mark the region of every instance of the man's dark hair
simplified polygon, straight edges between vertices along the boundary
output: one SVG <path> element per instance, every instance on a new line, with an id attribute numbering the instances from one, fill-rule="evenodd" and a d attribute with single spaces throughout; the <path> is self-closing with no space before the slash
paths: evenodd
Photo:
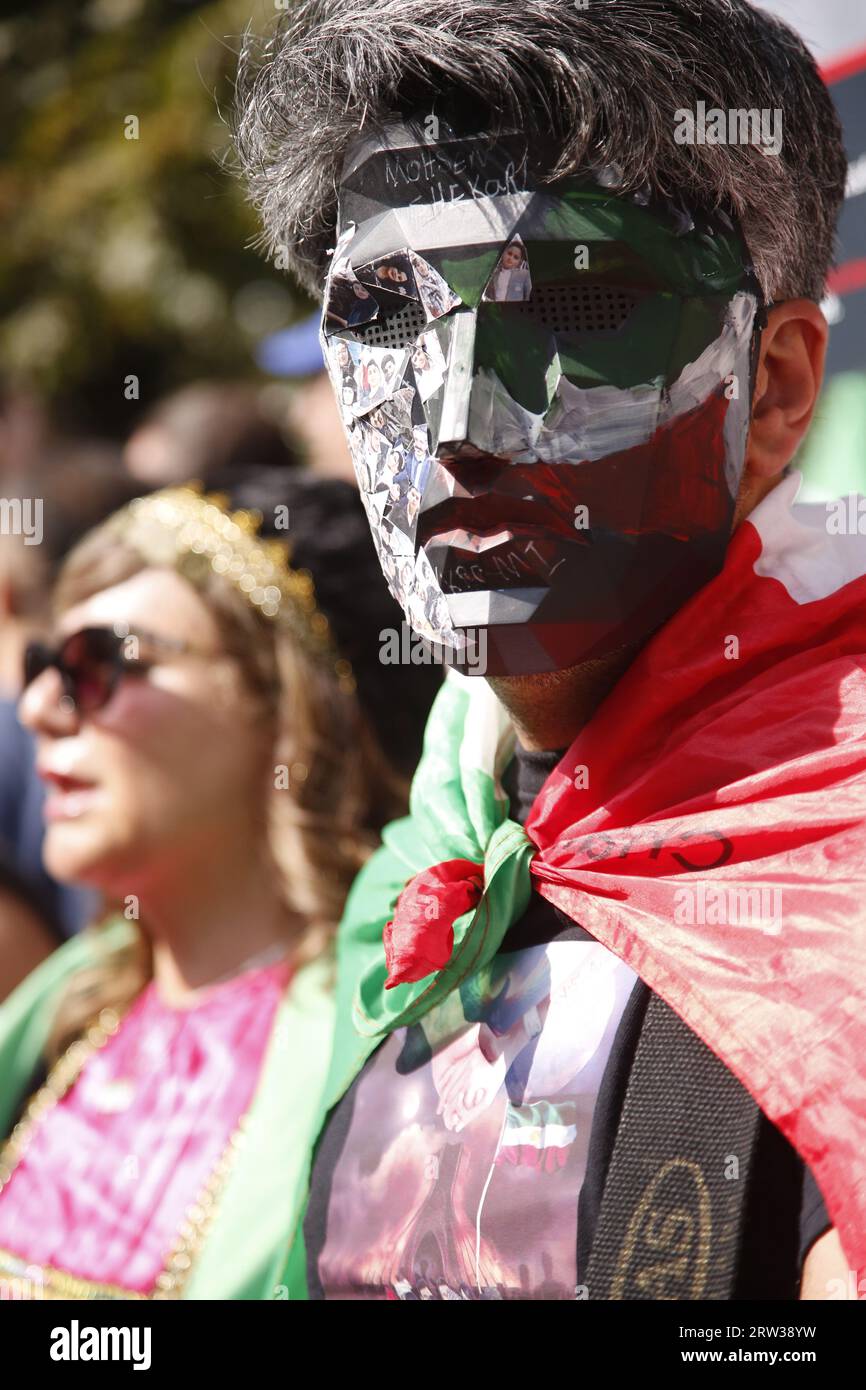
<path id="1" fill-rule="evenodd" d="M 602 165 L 617 168 L 624 192 L 649 187 L 704 209 L 732 206 L 741 222 L 765 295 L 772 300 L 804 296 L 820 301 L 834 253 L 835 226 L 844 191 L 847 166 L 838 116 L 809 51 L 791 28 L 742 0 L 589 0 L 585 9 L 568 0 L 299 0 L 265 43 L 247 38 L 241 56 L 235 142 L 252 200 L 264 222 L 263 246 L 270 255 L 282 251 L 301 283 L 319 295 L 335 233 L 338 187 L 344 154 L 361 130 L 376 131 L 395 116 L 439 108 L 443 97 L 471 102 L 486 129 L 521 124 L 544 161 L 533 171 L 543 180 Z M 698 101 L 723 110 L 782 110 L 781 156 L 765 155 L 755 144 L 675 144 L 675 111 L 695 109 Z"/>

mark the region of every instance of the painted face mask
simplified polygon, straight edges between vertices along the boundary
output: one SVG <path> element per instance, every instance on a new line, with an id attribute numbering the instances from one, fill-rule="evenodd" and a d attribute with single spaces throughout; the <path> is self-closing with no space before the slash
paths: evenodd
<path id="1" fill-rule="evenodd" d="M 341 186 L 338 239 L 327 279 L 322 328 L 325 353 L 384 573 L 412 628 L 442 649 L 439 655 L 472 674 L 513 675 L 564 669 L 646 638 L 722 568 L 745 458 L 754 368 L 764 307 L 742 237 L 732 221 L 613 192 L 602 177 L 536 186 L 528 176 L 525 143 L 521 136 L 456 138 L 425 145 L 409 127 L 393 126 L 380 138 L 359 143 L 347 159 Z"/>

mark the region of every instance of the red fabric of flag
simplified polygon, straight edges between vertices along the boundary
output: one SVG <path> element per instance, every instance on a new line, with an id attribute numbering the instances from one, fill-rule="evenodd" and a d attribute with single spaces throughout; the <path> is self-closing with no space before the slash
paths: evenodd
<path id="1" fill-rule="evenodd" d="M 866 574 L 866 540 L 847 539 L 843 548 L 776 507 L 766 528 L 743 523 L 732 542 L 723 574 L 685 605 L 646 648 L 546 782 L 525 826 L 538 850 L 531 867 L 538 891 L 634 968 L 723 1060 L 812 1167 L 853 1269 L 866 1272 Z"/>

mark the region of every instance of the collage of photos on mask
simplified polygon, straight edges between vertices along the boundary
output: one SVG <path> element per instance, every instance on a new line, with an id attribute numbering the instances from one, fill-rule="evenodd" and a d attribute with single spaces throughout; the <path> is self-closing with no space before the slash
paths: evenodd
<path id="1" fill-rule="evenodd" d="M 445 382 L 445 351 L 433 324 L 460 301 L 437 271 L 411 248 L 354 268 L 338 246 L 328 280 L 323 320 L 328 368 L 340 406 L 363 503 L 366 508 L 389 587 L 415 632 L 432 640 L 449 626 L 446 602 L 423 550 L 415 545 L 419 511 L 431 468 L 430 434 L 424 405 Z"/>

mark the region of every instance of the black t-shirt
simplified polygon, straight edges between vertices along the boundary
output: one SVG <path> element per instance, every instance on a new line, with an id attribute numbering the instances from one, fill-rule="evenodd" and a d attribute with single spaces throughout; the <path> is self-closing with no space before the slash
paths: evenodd
<path id="1" fill-rule="evenodd" d="M 314 1158 L 305 1230 L 310 1298 L 435 1299 L 572 1298 L 585 1277 L 622 1105 L 650 991 L 647 986 L 573 921 L 534 892 L 524 915 L 508 930 L 488 976 L 461 988 L 419 1025 L 388 1035 L 327 1118 Z M 831 1224 L 811 1172 L 777 1129 L 765 1120 L 750 1190 L 736 1298 L 790 1298 L 808 1248 Z M 543 783 L 562 755 L 519 751 L 504 777 L 512 818 L 523 824 Z M 583 1033 L 573 1046 L 568 1034 Z"/>

